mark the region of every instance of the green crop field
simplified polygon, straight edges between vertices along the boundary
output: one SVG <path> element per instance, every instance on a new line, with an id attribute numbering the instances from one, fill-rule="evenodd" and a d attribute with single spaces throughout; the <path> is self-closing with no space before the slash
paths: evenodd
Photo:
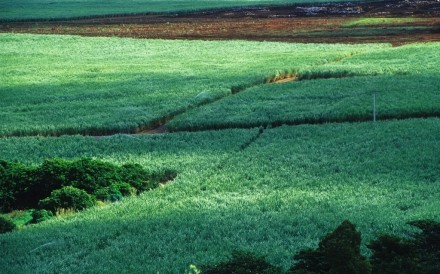
<path id="1" fill-rule="evenodd" d="M 409 75 L 362 77 L 354 77 L 338 79 L 325 79 L 278 84 L 264 85 L 252 88 L 241 93 L 191 111 L 177 117 L 169 123 L 169 129 L 174 130 L 197 130 L 219 128 L 245 128 L 250 125 L 264 127 L 285 124 L 295 125 L 296 124 L 347 121 L 367 121 L 373 119 L 373 98 L 375 97 L 377 119 L 395 119 L 409 117 L 437 117 L 440 113 L 440 84 L 436 75 L 427 76 L 423 75 Z"/>
<path id="2" fill-rule="evenodd" d="M 232 41 L 220 42 L 143 40 L 112 38 L 96 38 L 92 39 L 69 36 L 49 36 L 1 34 L 0 39 L 0 93 L 2 97 L 0 104 L 0 117 L 2 121 L 0 136 L 45 135 L 54 135 L 78 133 L 100 135 L 118 132 L 131 133 L 154 124 L 164 117 L 171 116 L 194 106 L 206 103 L 231 94 L 233 88 L 239 89 L 264 82 L 281 71 L 287 70 L 292 71 L 334 61 L 357 54 L 389 47 L 388 45 L 313 45 Z"/>
<path id="3" fill-rule="evenodd" d="M 264 5 L 280 5 L 310 2 L 320 3 L 325 2 L 342 2 L 342 0 L 316 0 L 312 1 L 308 0 L 224 0 L 217 1 L 209 0 L 171 0 L 166 1 L 160 0 L 133 0 L 129 1 L 121 0 L 108 0 L 104 2 L 97 0 L 58 0 L 54 1 L 48 0 L 0 0 L 0 20 L 14 20 L 74 18 L 101 15 L 118 15 L 140 13 L 157 13 L 183 11 L 191 11 L 205 9 L 236 7 Z"/>
<path id="4" fill-rule="evenodd" d="M 13 272 L 53 272 L 61 270 L 68 272 L 115 272 L 182 273 L 191 264 L 201 265 L 221 261 L 228 257 L 233 250 L 246 250 L 266 255 L 270 262 L 286 268 L 292 263 L 292 255 L 300 249 L 316 246 L 318 239 L 345 219 L 349 219 L 357 225 L 363 236 L 364 244 L 383 232 L 402 234 L 409 231 L 406 221 L 428 218 L 438 220 L 439 188 L 440 119 L 434 118 L 400 121 L 331 124 L 310 126 L 284 127 L 267 130 L 250 146 L 243 147 L 258 134 L 258 130 L 231 130 L 130 137 L 123 135 L 103 138 L 72 136 L 53 138 L 25 137 L 0 139 L 4 159 L 38 162 L 50 157 L 74 158 L 81 156 L 92 156 L 116 163 L 135 162 L 150 168 L 165 166 L 176 168 L 178 176 L 173 182 L 156 190 L 103 207 L 98 207 L 67 217 L 61 217 L 29 227 L 18 232 L 0 236 L 0 266 Z"/>
<path id="5" fill-rule="evenodd" d="M 406 222 L 425 219 L 440 220 L 440 62 L 438 57 L 440 43 L 418 43 L 397 47 L 386 44 L 298 44 L 269 42 L 146 40 L 45 35 L 22 35 L 0 34 L 0 159 L 35 166 L 51 158 L 76 159 L 87 157 L 119 165 L 136 162 L 149 171 L 174 170 L 178 176 L 153 190 L 112 203 L 103 203 L 79 212 L 61 212 L 50 220 L 26 226 L 31 217 L 29 211 L 2 212 L 20 226 L 16 231 L 0 235 L 0 268 L 2 273 L 189 273 L 190 265 L 211 265 L 228 259 L 234 250 L 247 251 L 266 256 L 269 262 L 286 270 L 292 265 L 294 254 L 305 248 L 315 248 L 321 238 L 346 219 L 354 223 L 362 234 L 361 252 L 365 255 L 372 254 L 366 245 L 384 232 L 406 237 L 416 230 Z M 133 133 L 163 124 L 174 132 L 150 135 Z M 373 94 L 376 98 L 377 122 L 372 122 Z M 271 83 L 284 78 L 297 81 Z"/>

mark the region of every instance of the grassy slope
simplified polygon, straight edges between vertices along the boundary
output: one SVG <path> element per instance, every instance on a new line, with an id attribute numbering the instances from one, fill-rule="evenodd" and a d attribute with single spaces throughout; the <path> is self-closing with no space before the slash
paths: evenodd
<path id="1" fill-rule="evenodd" d="M 0 136 L 75 133 L 92 133 L 96 135 L 114 132 L 133 132 L 138 128 L 152 123 L 162 117 L 231 93 L 231 87 L 263 82 L 265 78 L 271 77 L 279 70 L 293 70 L 333 61 L 356 53 L 376 50 L 389 45 L 327 45 L 272 43 L 234 41 L 222 42 L 145 40 L 111 38 L 84 38 L 72 36 L 22 35 L 1 34 L 0 39 L 0 118 L 2 122 Z"/>
<path id="2" fill-rule="evenodd" d="M 60 0 L 56 1 L 46 0 L 0 0 L 0 20 L 23 19 L 42 19 L 65 18 L 80 17 L 98 15 L 124 14 L 160 12 L 190 11 L 204 9 L 265 5 L 274 5 L 313 2 L 317 3 L 322 2 L 341 2 L 344 0 L 244 0 L 223 0 L 219 1 L 207 0 L 134 0 L 130 1 L 120 0 L 109 0 L 104 2 L 97 0 Z"/>
<path id="3" fill-rule="evenodd" d="M 13 273 L 64 270 L 68 272 L 114 272 L 181 273 L 192 263 L 199 265 L 224 260 L 233 249 L 247 250 L 266 255 L 271 262 L 286 268 L 292 263 L 292 255 L 300 249 L 315 246 L 320 238 L 344 219 L 351 219 L 363 234 L 364 244 L 383 232 L 402 234 L 409 229 L 405 221 L 426 218 L 438 219 L 439 187 L 440 119 L 428 119 L 355 124 L 331 124 L 315 126 L 282 127 L 265 131 L 256 141 L 244 150 L 239 149 L 257 134 L 257 130 L 233 130 L 192 133 L 178 133 L 161 136 L 139 136 L 135 138 L 120 136 L 98 139 L 89 137 L 35 138 L 0 139 L 5 158 L 38 162 L 47 157 L 71 157 L 91 154 L 113 162 L 134 161 L 153 168 L 170 165 L 178 168 L 179 174 L 175 181 L 157 190 L 102 208 L 96 208 L 68 217 L 43 223 L 12 234 L 1 235 L 0 267 Z M 82 147 L 76 154 L 72 152 L 72 147 Z"/>

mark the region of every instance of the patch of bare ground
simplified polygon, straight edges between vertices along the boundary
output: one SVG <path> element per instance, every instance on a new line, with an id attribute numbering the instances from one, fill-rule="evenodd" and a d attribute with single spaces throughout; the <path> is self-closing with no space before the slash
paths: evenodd
<path id="1" fill-rule="evenodd" d="M 135 134 L 161 134 L 169 132 L 165 125 L 161 125 L 156 127 L 140 130 L 136 131 Z"/>

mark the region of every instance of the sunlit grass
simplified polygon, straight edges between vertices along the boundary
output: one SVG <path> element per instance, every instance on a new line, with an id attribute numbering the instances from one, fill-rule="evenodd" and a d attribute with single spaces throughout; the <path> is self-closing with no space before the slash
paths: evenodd
<path id="1" fill-rule="evenodd" d="M 345 27 L 353 27 L 368 26 L 379 25 L 383 26 L 390 25 L 397 25 L 415 23 L 419 23 L 428 22 L 431 20 L 426 18 L 406 17 L 372 17 L 370 18 L 364 18 L 356 19 L 349 21 L 342 26 Z"/>

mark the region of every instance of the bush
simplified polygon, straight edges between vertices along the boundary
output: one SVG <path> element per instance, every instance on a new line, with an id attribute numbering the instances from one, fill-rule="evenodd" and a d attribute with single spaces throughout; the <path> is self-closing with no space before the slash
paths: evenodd
<path id="1" fill-rule="evenodd" d="M 98 200 L 105 201 L 110 201 L 114 202 L 120 200 L 123 196 L 127 196 L 132 195 L 136 193 L 136 189 L 131 186 L 131 185 L 127 183 L 120 182 L 118 183 L 114 183 L 109 187 L 102 188 L 97 190 L 94 194 L 94 195 Z"/>
<path id="2" fill-rule="evenodd" d="M 393 236 L 387 235 L 383 235 L 368 245 L 373 252 L 371 259 L 373 267 L 373 273 L 382 273 L 386 274 L 391 273 L 440 273 L 440 224 L 433 221 L 417 221 L 409 223 L 421 229 L 421 233 L 414 235 L 413 239 L 403 239 Z"/>
<path id="3" fill-rule="evenodd" d="M 3 216 L 0 216 L 0 233 L 4 233 L 12 231 L 15 229 L 16 229 L 16 225 L 13 223 L 11 219 Z"/>
<path id="4" fill-rule="evenodd" d="M 259 257 L 251 253 L 243 252 L 233 252 L 231 261 L 223 262 L 215 266 L 209 267 L 202 267 L 202 273 L 205 274 L 263 274 L 271 274 L 284 273 L 281 269 L 273 266 L 266 261 L 264 257 Z"/>
<path id="5" fill-rule="evenodd" d="M 86 191 L 70 186 L 66 186 L 58 190 L 54 190 L 48 198 L 41 200 L 39 204 L 40 208 L 48 210 L 54 213 L 60 209 L 68 209 L 70 208 L 77 211 L 93 206 L 97 200 L 93 196 L 89 195 Z"/>
<path id="6" fill-rule="evenodd" d="M 294 259 L 298 260 L 298 263 L 290 269 L 289 273 L 354 273 L 364 274 L 371 273 L 371 266 L 366 259 L 366 258 L 360 255 L 360 250 L 361 236 L 353 224 L 348 221 L 344 221 L 336 230 L 325 236 L 323 240 L 319 243 L 319 247 L 315 250 L 305 250 L 294 256 Z"/>
<path id="7" fill-rule="evenodd" d="M 67 176 L 68 180 L 68 185 L 71 185 L 77 188 L 85 190 L 87 193 L 91 194 L 101 188 L 108 187 L 113 183 L 121 181 L 118 172 L 119 167 L 112 164 L 96 160 L 83 158 L 77 161 L 72 162 L 70 165 Z"/>
<path id="8" fill-rule="evenodd" d="M 140 165 L 138 164 L 126 164 L 121 167 L 119 171 L 119 175 L 122 181 L 128 183 L 135 188 L 140 192 L 152 189 L 158 187 L 159 183 L 158 180 L 154 180 L 153 176 Z"/>
<path id="9" fill-rule="evenodd" d="M 41 199 L 50 195 L 53 190 L 58 189 L 69 184 L 67 176 L 69 170 L 70 162 L 60 159 L 47 159 L 35 170 L 34 183 L 30 191 L 32 196 L 37 198 L 36 203 Z"/>
<path id="10" fill-rule="evenodd" d="M 22 209 L 37 208 L 40 204 L 50 208 L 51 212 L 56 203 L 52 200 L 49 197 L 54 190 L 69 186 L 83 190 L 91 195 L 97 195 L 97 199 L 114 201 L 126 196 L 158 187 L 160 181 L 165 181 L 175 177 L 175 172 L 167 171 L 156 174 L 151 174 L 141 166 L 137 164 L 128 164 L 121 167 L 108 163 L 96 160 L 84 158 L 76 161 L 70 161 L 59 159 L 52 159 L 44 161 L 42 165 L 36 168 L 28 167 L 18 163 L 11 163 L 0 160 L 0 212 L 7 212 L 17 209 Z"/>
<path id="11" fill-rule="evenodd" d="M 28 203 L 32 202 L 32 198 L 28 200 L 28 197 L 23 197 L 26 191 L 32 184 L 33 170 L 21 164 L 17 163 L 9 163 L 5 161 L 0 161 L 0 212 L 7 212 L 11 211 L 15 209 L 22 209 L 26 208 Z"/>
<path id="12" fill-rule="evenodd" d="M 40 210 L 34 210 L 32 213 L 32 220 L 29 222 L 34 224 L 36 223 L 39 223 L 49 219 L 53 217 L 53 215 L 51 211 L 49 211 L 42 209 L 38 209 Z"/>

